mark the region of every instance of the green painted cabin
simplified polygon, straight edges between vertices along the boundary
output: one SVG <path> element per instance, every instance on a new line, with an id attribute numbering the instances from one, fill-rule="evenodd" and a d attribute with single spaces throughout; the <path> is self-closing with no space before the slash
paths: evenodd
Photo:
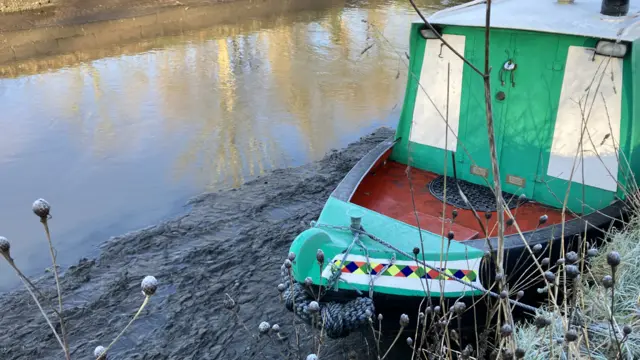
<path id="1" fill-rule="evenodd" d="M 640 142 L 640 41 L 637 21 L 607 19 L 599 13 L 601 1 L 581 0 L 566 4 L 548 0 L 499 0 L 494 2 L 490 40 L 491 91 L 497 151 L 503 190 L 552 206 L 561 207 L 570 178 L 573 182 L 567 208 L 580 215 L 607 206 L 617 197 L 623 199 L 640 165 L 638 146 Z M 453 174 L 452 163 L 444 151 L 455 153 L 458 178 L 479 184 L 492 183 L 483 79 L 436 38 L 425 39 L 420 32 L 427 26 L 417 21 L 411 28 L 410 73 L 403 110 L 397 131 L 400 144 L 394 147 L 392 159 L 407 164 L 412 150 L 412 166 L 441 174 L 446 165 L 448 174 Z M 449 43 L 479 69 L 484 70 L 485 29 L 485 3 L 475 1 L 437 14 L 430 19 Z M 619 41 L 627 48 L 623 58 L 595 53 L 599 40 L 603 43 Z M 441 114 L 446 115 L 447 71 L 449 69 L 449 122 L 451 130 L 445 144 L 445 122 L 435 109 L 434 102 Z M 583 156 L 579 152 L 582 123 L 585 118 L 588 130 L 583 136 Z M 504 65 L 510 61 L 516 65 L 515 70 L 505 70 Z M 627 32 L 619 37 L 618 32 L 626 28 Z"/>

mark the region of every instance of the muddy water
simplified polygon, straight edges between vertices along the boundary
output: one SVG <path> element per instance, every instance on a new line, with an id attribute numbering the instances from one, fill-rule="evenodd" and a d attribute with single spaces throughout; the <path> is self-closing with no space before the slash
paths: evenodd
<path id="1" fill-rule="evenodd" d="M 407 71 L 400 59 L 408 48 L 409 21 L 416 18 L 407 1 L 352 1 L 322 0 L 276 3 L 268 0 L 257 10 L 254 2 L 225 4 L 223 10 L 200 8 L 190 21 L 183 8 L 161 21 L 144 18 L 58 29 L 60 37 L 44 38 L 48 32 L 32 32 L 26 44 L 34 47 L 15 52 L 0 66 L 0 222 L 0 234 L 12 240 L 12 255 L 29 275 L 42 274 L 49 260 L 42 228 L 30 210 L 31 202 L 41 196 L 53 204 L 52 229 L 63 267 L 96 254 L 101 243 L 109 237 L 146 226 L 185 210 L 182 204 L 196 194 L 239 185 L 274 168 L 295 166 L 319 159 L 330 149 L 342 147 L 381 126 L 394 126 L 401 107 Z M 13 278 L 0 277 L 0 292 L 17 286 Z M 432 0 L 419 2 L 428 11 L 445 6 Z M 19 36 L 4 35 L 9 41 L 20 42 Z M 9 270 L 1 262 L 0 273 Z"/>

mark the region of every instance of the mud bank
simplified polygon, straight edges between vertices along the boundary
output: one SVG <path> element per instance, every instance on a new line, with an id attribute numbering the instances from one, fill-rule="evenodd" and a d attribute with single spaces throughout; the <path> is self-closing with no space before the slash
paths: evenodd
<path id="1" fill-rule="evenodd" d="M 279 282 L 279 267 L 286 256 L 291 240 L 318 216 L 325 201 L 339 181 L 364 154 L 393 133 L 390 129 L 382 128 L 342 150 L 329 153 L 321 160 L 301 167 L 278 170 L 245 184 L 239 189 L 201 195 L 190 202 L 192 207 L 186 215 L 154 226 L 107 240 L 98 259 L 84 260 L 67 270 L 62 279 L 66 307 L 65 314 L 74 359 L 90 359 L 96 345 L 106 346 L 127 323 L 142 301 L 140 282 L 145 275 L 155 275 L 160 283 L 158 291 L 139 319 L 110 352 L 112 359 L 299 359 L 311 352 L 308 330 L 298 324 L 302 347 L 300 355 L 287 352 L 296 343 L 291 315 L 280 302 L 276 287 Z M 26 291 L 22 290 L 0 296 L 0 359 L 62 359 L 57 343 Z M 363 342 L 364 331 L 339 341 L 329 341 L 322 356 L 329 359 L 374 359 L 374 351 Z M 271 340 L 267 337 L 258 337 L 258 324 L 262 321 L 279 324 L 285 340 Z M 226 292 L 239 304 L 239 317 L 247 326 L 249 333 L 232 313 L 222 307 Z M 56 302 L 52 278 L 38 280 L 53 306 Z"/>
<path id="2" fill-rule="evenodd" d="M 334 1 L 294 0 L 215 0 L 210 1 L 184 0 L 180 1 L 157 1 L 111 2 L 113 9 L 96 4 L 96 10 L 73 15 L 56 14 L 46 15 L 35 15 L 31 12 L 5 15 L 0 14 L 0 76 L 17 76 L 69 65 L 70 57 L 77 62 L 100 58 L 114 53 L 118 54 L 145 51 L 164 44 L 158 43 L 157 38 L 179 35 L 217 25 L 233 25 L 229 28 L 218 27 L 216 36 L 227 37 L 239 30 L 250 32 L 261 28 L 263 20 L 273 18 L 283 13 L 326 8 Z M 80 1 L 77 6 L 90 6 L 91 1 Z"/>

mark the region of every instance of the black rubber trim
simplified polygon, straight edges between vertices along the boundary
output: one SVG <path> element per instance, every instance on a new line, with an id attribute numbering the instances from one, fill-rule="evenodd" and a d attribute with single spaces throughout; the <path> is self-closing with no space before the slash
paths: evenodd
<path id="1" fill-rule="evenodd" d="M 375 163 L 384 155 L 386 151 L 393 147 L 399 139 L 394 140 L 393 136 L 383 141 L 370 151 L 361 159 L 356 164 L 347 174 L 334 190 L 331 195 L 333 197 L 346 202 L 350 202 L 352 196 L 364 177 L 367 175 Z"/>
<path id="2" fill-rule="evenodd" d="M 620 200 L 616 200 L 615 202 L 600 210 L 584 216 L 580 218 L 576 218 L 565 222 L 564 229 L 565 239 L 582 233 L 586 230 L 602 229 L 607 227 L 616 220 L 621 219 L 625 213 L 626 204 Z M 522 234 L 529 246 L 533 246 L 537 244 L 545 244 L 552 240 L 557 240 L 561 239 L 562 229 L 562 224 L 545 226 L 537 230 L 531 230 Z M 505 236 L 504 250 L 516 249 L 525 247 L 521 236 L 518 233 Z M 490 249 L 485 238 L 464 241 L 462 244 L 486 251 Z M 497 237 L 492 237 L 489 240 L 494 251 L 496 250 L 498 241 Z"/>

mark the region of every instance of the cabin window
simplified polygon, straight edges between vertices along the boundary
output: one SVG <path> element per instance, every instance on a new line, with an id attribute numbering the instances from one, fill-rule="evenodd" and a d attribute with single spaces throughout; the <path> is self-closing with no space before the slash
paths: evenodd
<path id="1" fill-rule="evenodd" d="M 547 175 L 579 183 L 610 191 L 616 191 L 619 160 L 616 152 L 620 139 L 621 106 L 622 94 L 622 77 L 623 59 L 613 58 L 596 54 L 593 48 L 570 46 L 568 53 L 556 120 Z M 580 140 L 583 133 L 582 150 L 580 150 Z M 584 157 L 584 164 L 580 163 Z M 585 179 L 581 176 L 585 173 Z"/>
<path id="2" fill-rule="evenodd" d="M 438 39 L 427 39 L 423 62 L 420 74 L 420 85 L 418 86 L 409 140 L 415 143 L 456 152 L 462 88 L 463 61 L 458 57 Z M 445 34 L 443 38 L 459 53 L 464 54 L 465 46 L 465 36 Z M 447 112 L 450 130 L 445 141 Z"/>

